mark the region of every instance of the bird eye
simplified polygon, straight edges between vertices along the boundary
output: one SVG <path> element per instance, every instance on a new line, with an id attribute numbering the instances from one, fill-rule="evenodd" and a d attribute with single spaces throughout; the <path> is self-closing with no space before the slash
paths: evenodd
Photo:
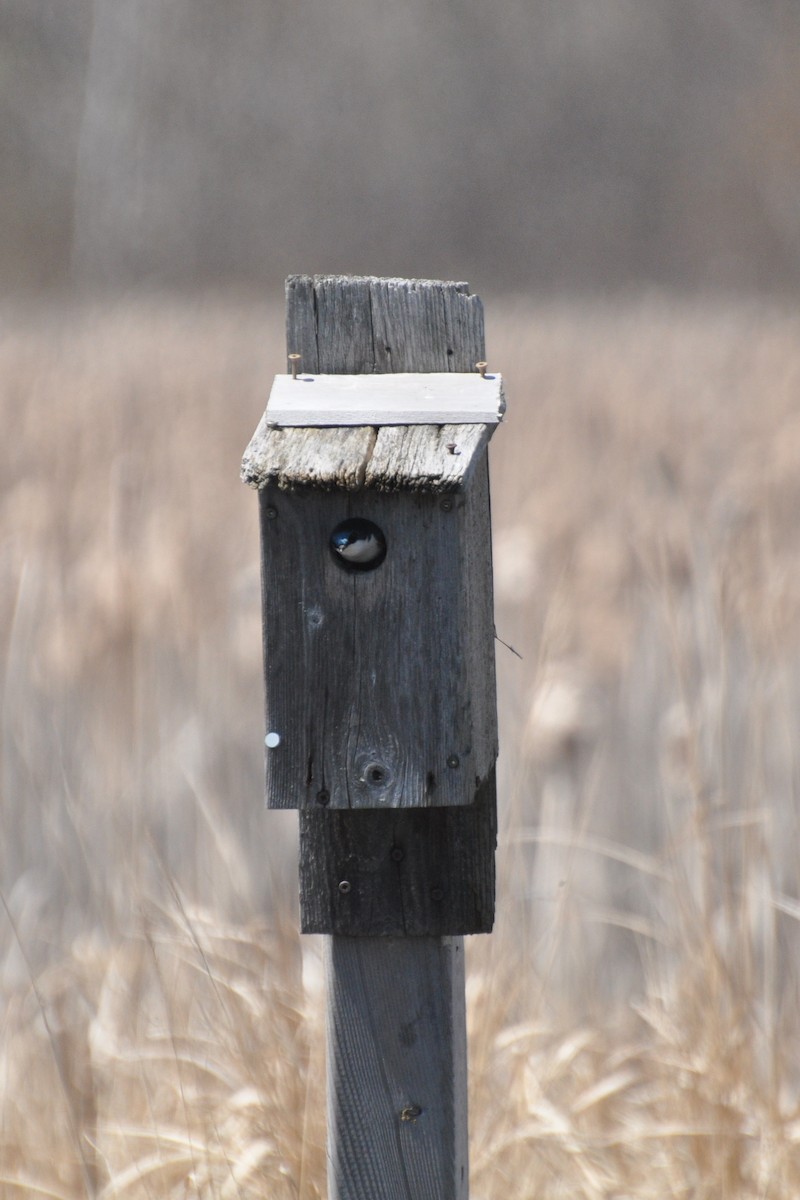
<path id="1" fill-rule="evenodd" d="M 386 555 L 387 548 L 385 536 L 379 527 L 372 522 L 362 518 L 351 518 L 338 524 L 330 535 L 329 544 L 332 553 L 337 562 L 348 570 L 361 572 L 373 570 L 382 563 Z"/>

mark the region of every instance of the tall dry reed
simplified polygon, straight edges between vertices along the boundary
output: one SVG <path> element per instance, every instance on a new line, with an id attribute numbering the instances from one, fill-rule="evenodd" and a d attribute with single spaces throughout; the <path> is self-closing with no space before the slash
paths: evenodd
<path id="1" fill-rule="evenodd" d="M 498 634 L 524 655 L 522 663 L 498 643 L 502 743 L 499 919 L 495 935 L 469 942 L 472 1170 L 476 1198 L 789 1197 L 800 1195 L 800 1096 L 797 885 L 800 554 L 795 528 L 800 499 L 800 319 L 775 304 L 640 297 L 625 301 L 489 305 L 489 357 L 508 379 L 509 419 L 492 446 Z M 153 298 L 65 310 L 54 304 L 6 314 L 0 361 L 4 437 L 0 557 L 3 697 L 0 874 L 0 1196 L 309 1197 L 324 1194 L 322 1008 L 315 940 L 296 935 L 294 822 L 262 810 L 259 595 L 255 501 L 237 482 L 238 460 L 282 360 L 281 311 L 230 296 L 192 303 Z"/>

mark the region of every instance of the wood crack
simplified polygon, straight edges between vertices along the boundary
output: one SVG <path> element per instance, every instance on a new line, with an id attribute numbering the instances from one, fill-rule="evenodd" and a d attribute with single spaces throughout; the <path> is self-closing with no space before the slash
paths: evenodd
<path id="1" fill-rule="evenodd" d="M 370 427 L 370 432 L 368 440 L 364 448 L 364 456 L 361 468 L 358 473 L 358 482 L 357 486 L 359 491 L 363 487 L 367 476 L 369 472 L 372 459 L 378 439 L 379 431 L 378 427 Z"/>

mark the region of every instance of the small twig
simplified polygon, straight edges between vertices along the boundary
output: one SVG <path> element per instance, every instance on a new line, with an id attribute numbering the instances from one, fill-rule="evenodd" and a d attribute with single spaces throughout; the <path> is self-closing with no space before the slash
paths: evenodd
<path id="1" fill-rule="evenodd" d="M 512 646 L 497 635 L 495 630 L 494 636 L 497 641 L 510 651 L 517 657 L 522 661 L 524 661 L 523 656 Z"/>

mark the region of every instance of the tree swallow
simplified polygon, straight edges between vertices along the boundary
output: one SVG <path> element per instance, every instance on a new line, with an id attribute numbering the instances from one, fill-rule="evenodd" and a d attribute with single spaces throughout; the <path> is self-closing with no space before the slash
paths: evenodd
<path id="1" fill-rule="evenodd" d="M 386 539 L 379 527 L 372 522 L 361 518 L 352 518 L 341 523 L 335 528 L 330 537 L 330 547 L 336 558 L 351 569 L 361 571 L 371 570 L 380 565 L 386 556 Z"/>

